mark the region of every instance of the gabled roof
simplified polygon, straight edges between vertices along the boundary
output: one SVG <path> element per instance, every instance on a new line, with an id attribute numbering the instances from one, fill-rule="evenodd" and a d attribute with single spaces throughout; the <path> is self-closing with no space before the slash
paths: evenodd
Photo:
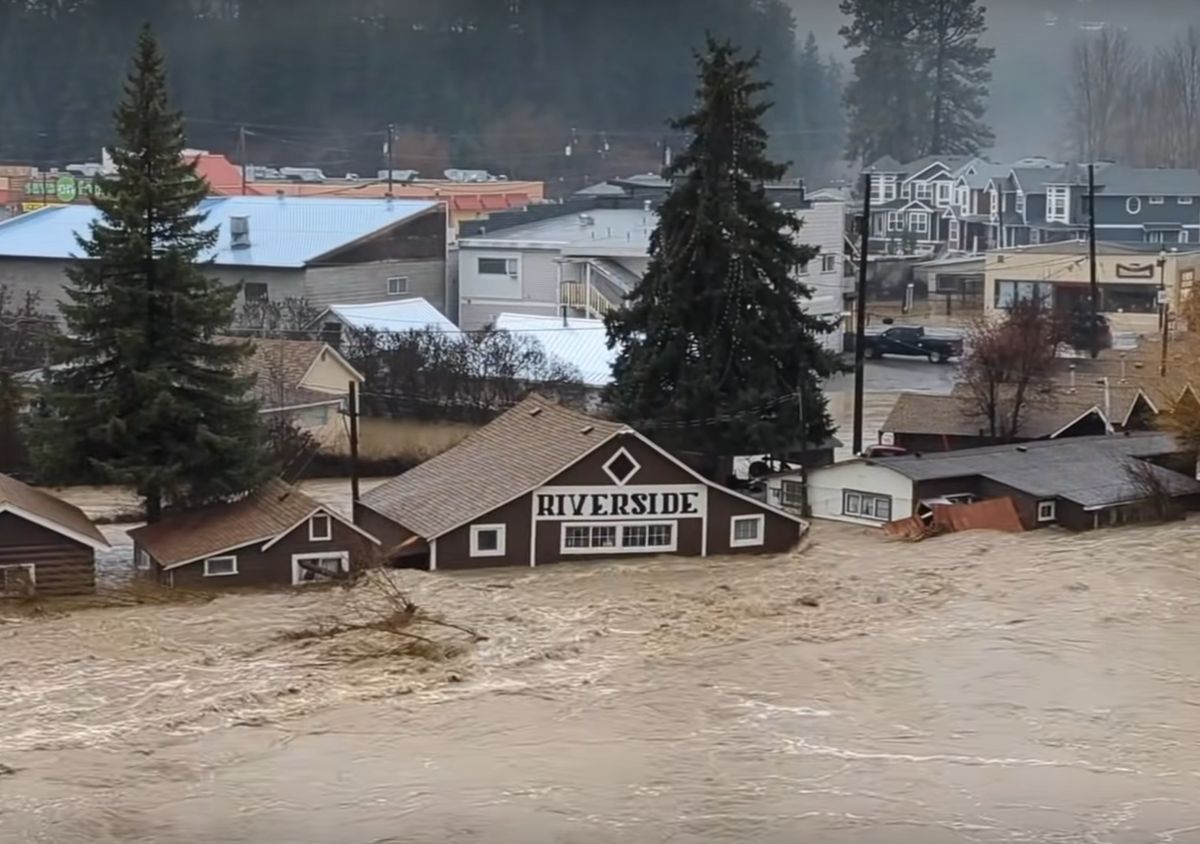
<path id="1" fill-rule="evenodd" d="M 427 329 L 445 333 L 459 333 L 459 329 L 435 307 L 421 297 L 410 298 L 363 304 L 341 305 L 330 305 L 312 324 L 319 327 L 332 318 L 355 331 L 372 329 L 381 332 L 396 332 Z"/>
<path id="2" fill-rule="evenodd" d="M 34 488 L 6 475 L 0 474 L 0 513 L 7 512 L 73 540 L 98 550 L 108 548 L 109 544 L 93 523 L 79 508 L 40 489 Z M 3 547 L 4 537 L 0 535 L 0 547 Z"/>
<path id="3" fill-rule="evenodd" d="M 889 155 L 885 155 L 872 162 L 867 169 L 879 173 L 899 173 L 904 172 L 904 167 L 893 157 Z"/>
<path id="4" fill-rule="evenodd" d="M 1096 175 L 1097 191 L 1106 195 L 1127 196 L 1200 196 L 1200 170 L 1177 168 L 1137 168 L 1120 165 L 1112 165 L 1106 167 Z M 1086 184 L 1086 172 L 1082 183 Z"/>
<path id="5" fill-rule="evenodd" d="M 1184 452 L 1172 435 L 1159 433 L 1129 433 L 1119 435 L 1080 437 L 1030 442 L 1019 446 L 1005 445 L 929 454 L 864 460 L 867 464 L 886 467 L 914 481 L 920 481 L 977 476 L 986 478 L 1040 498 L 1062 498 L 1076 503 L 1087 510 L 1134 502 L 1144 496 L 1129 472 L 1136 460 Z M 1149 471 L 1174 495 L 1200 494 L 1200 481 L 1152 465 Z"/>
<path id="6" fill-rule="evenodd" d="M 974 190 L 985 190 L 993 179 L 1002 178 L 1008 175 L 1010 169 L 1007 165 L 995 164 L 988 162 L 979 162 L 973 173 L 965 173 L 959 177 L 959 181 L 964 182 L 966 186 Z"/>
<path id="7" fill-rule="evenodd" d="M 953 395 L 936 395 L 906 392 L 900 394 L 881 430 L 889 433 L 978 437 L 987 435 L 988 423 L 974 412 L 969 396 L 959 388 Z M 1090 415 L 1102 422 L 1107 421 L 1103 411 L 1090 393 L 1088 396 L 1059 396 L 1049 399 L 1031 400 L 1023 412 L 1019 436 L 1024 439 L 1054 438 Z"/>
<path id="8" fill-rule="evenodd" d="M 217 245 L 200 256 L 218 266 L 286 268 L 299 268 L 386 229 L 442 207 L 440 202 L 407 200 L 249 197 L 211 197 L 200 202 L 199 211 L 207 216 L 203 227 L 220 231 Z M 90 224 L 100 218 L 100 211 L 92 205 L 68 205 L 37 210 L 0 223 L 0 258 L 35 258 L 69 260 L 83 257 L 76 236 L 87 236 Z M 231 247 L 230 218 L 245 217 L 249 220 L 250 247 L 237 249 Z"/>
<path id="9" fill-rule="evenodd" d="M 256 374 L 255 395 L 266 407 L 294 406 L 296 402 L 290 400 L 285 404 L 281 403 L 280 394 L 293 394 L 293 398 L 316 400 L 339 401 L 337 396 L 304 389 L 301 384 L 314 367 L 327 357 L 339 363 L 347 372 L 347 386 L 351 379 L 361 384 L 365 379 L 336 349 L 321 341 L 274 338 L 248 338 L 222 337 L 221 342 L 250 342 L 254 350 L 242 364 L 241 375 Z"/>
<path id="10" fill-rule="evenodd" d="M 365 494 L 361 503 L 429 541 L 476 516 L 486 513 L 522 493 L 539 486 L 625 428 L 622 424 L 589 416 L 534 395 L 522 401 L 450 449 Z"/>
<path id="11" fill-rule="evenodd" d="M 147 551 L 165 568 L 174 568 L 254 544 L 265 544 L 295 528 L 315 513 L 322 512 L 363 534 L 337 513 L 280 480 L 272 480 L 253 493 L 234 501 L 217 503 L 191 510 L 165 514 L 161 521 L 130 531 L 130 536 L 139 546 Z"/>
<path id="12" fill-rule="evenodd" d="M 612 369 L 619 351 L 608 348 L 607 337 L 603 319 L 567 318 L 565 327 L 562 318 L 556 317 L 503 313 L 496 318 L 495 327 L 539 342 L 547 355 L 578 370 L 584 384 L 595 387 L 605 386 L 612 381 Z"/>

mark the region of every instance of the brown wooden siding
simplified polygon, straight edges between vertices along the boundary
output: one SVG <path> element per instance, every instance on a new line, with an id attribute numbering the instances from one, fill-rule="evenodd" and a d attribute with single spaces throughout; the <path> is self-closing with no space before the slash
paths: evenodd
<path id="1" fill-rule="evenodd" d="M 237 556 L 238 575 L 205 577 L 203 560 L 160 573 L 160 580 L 178 588 L 197 589 L 220 589 L 246 587 L 292 586 L 292 555 L 315 553 L 348 551 L 351 570 L 357 570 L 377 564 L 379 560 L 378 547 L 337 520 L 333 520 L 332 541 L 310 541 L 308 537 L 308 521 L 304 522 L 265 552 L 261 550 L 263 543 L 255 543 L 217 556 Z"/>
<path id="2" fill-rule="evenodd" d="M 25 520 L 11 513 L 0 513 L 0 565 L 32 563 L 35 567 L 34 573 L 36 594 L 42 596 L 87 594 L 95 591 L 94 549 L 41 526 Z"/>
<path id="3" fill-rule="evenodd" d="M 488 557 L 470 557 L 470 525 L 465 525 L 448 533 L 437 539 L 436 561 L 438 570 L 448 570 L 505 566 L 530 566 L 530 539 L 531 495 L 527 494 L 475 520 L 472 524 L 506 524 L 505 552 L 504 556 Z"/>
<path id="4" fill-rule="evenodd" d="M 324 257 L 322 261 L 326 264 L 355 264 L 387 260 L 410 259 L 423 259 L 446 260 L 447 220 L 445 206 L 441 207 Z"/>
<path id="5" fill-rule="evenodd" d="M 771 510 L 766 510 L 752 502 L 716 489 L 710 489 L 708 512 L 708 555 L 728 554 L 784 553 L 792 549 L 800 538 L 801 525 L 792 519 Z M 764 542 L 761 546 L 730 547 L 731 520 L 734 516 L 764 514 Z"/>

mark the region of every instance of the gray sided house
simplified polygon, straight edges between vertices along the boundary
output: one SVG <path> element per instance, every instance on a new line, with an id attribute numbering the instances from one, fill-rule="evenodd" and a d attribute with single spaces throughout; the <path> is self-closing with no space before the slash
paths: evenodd
<path id="1" fill-rule="evenodd" d="M 440 202 L 396 200 L 262 197 L 214 197 L 203 201 L 200 210 L 208 216 L 205 225 L 219 232 L 217 246 L 201 258 L 210 262 L 208 272 L 224 284 L 240 286 L 243 300 L 305 298 L 317 306 L 421 297 L 446 312 L 446 206 Z M 20 297 L 30 290 L 39 294 L 42 308 L 53 314 L 64 297 L 65 269 L 83 255 L 75 236 L 85 234 L 100 212 L 86 204 L 41 209 L 0 223 L 0 282 Z"/>
<path id="2" fill-rule="evenodd" d="M 500 314 L 597 319 L 621 305 L 643 276 L 649 264 L 649 237 L 658 223 L 656 206 L 669 185 L 653 176 L 609 183 L 623 192 L 620 196 L 590 194 L 561 205 L 533 206 L 525 211 L 495 215 L 486 222 L 466 227 L 458 243 L 460 310 L 460 326 L 467 331 L 494 322 Z M 838 322 L 843 314 L 845 205 L 837 201 L 808 202 L 800 185 L 767 186 L 768 195 L 802 219 L 799 241 L 819 248 L 819 255 L 807 264 L 796 268 L 797 277 L 811 289 L 813 297 L 802 304 L 808 311 Z M 825 338 L 831 349 L 841 349 L 841 330 Z"/>
<path id="3" fill-rule="evenodd" d="M 1096 239 L 1108 242 L 1156 244 L 1168 248 L 1200 243 L 1200 171 L 1192 169 L 1138 168 L 1104 162 L 1095 164 L 1096 220 Z M 1006 175 L 993 179 L 988 191 L 991 197 L 990 222 L 994 244 L 1001 248 L 1086 238 L 1089 222 L 1087 165 L 1078 164 L 1057 165 L 1049 162 L 1042 166 L 1013 167 Z"/>
<path id="4" fill-rule="evenodd" d="M 902 165 L 890 156 L 885 156 L 868 167 L 872 176 L 871 197 L 871 252 L 935 252 L 945 247 L 951 235 L 951 212 L 958 200 L 957 185 L 961 176 L 973 174 L 990 165 L 980 159 L 969 156 L 928 156 Z M 960 230 L 954 232 L 956 240 L 962 237 Z"/>

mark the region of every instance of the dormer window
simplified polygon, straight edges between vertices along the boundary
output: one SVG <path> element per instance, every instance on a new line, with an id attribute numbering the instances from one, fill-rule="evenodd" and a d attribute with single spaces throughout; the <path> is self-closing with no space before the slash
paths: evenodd
<path id="1" fill-rule="evenodd" d="M 332 521 L 330 515 L 319 513 L 312 516 L 309 521 L 309 537 L 310 541 L 328 541 L 332 539 Z"/>

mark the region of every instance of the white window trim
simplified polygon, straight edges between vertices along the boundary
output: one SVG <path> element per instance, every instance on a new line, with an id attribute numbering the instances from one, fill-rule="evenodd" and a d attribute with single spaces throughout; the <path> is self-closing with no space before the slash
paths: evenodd
<path id="1" fill-rule="evenodd" d="M 730 548 L 762 546 L 765 539 L 765 514 L 756 514 L 752 515 L 741 515 L 730 517 Z M 736 530 L 738 523 L 752 521 L 757 522 L 756 535 L 753 539 L 736 539 Z"/>
<path id="2" fill-rule="evenodd" d="M 386 289 L 387 295 L 392 296 L 405 295 L 409 293 L 409 280 L 408 276 L 392 276 L 387 278 L 386 283 Z M 397 283 L 402 289 L 393 290 L 393 282 Z"/>
<path id="3" fill-rule="evenodd" d="M 24 568 L 28 573 L 30 584 L 36 592 L 36 563 L 15 563 L 13 564 L 6 564 L 0 565 L 0 570 L 7 569 Z M 6 594 L 0 591 L 0 595 Z"/>
<path id="4" fill-rule="evenodd" d="M 470 530 L 470 557 L 501 557 L 506 555 L 506 524 L 499 523 L 495 524 L 472 524 Z M 484 532 L 497 532 L 497 548 L 484 550 L 479 547 L 479 535 Z"/>
<path id="5" fill-rule="evenodd" d="M 1025 194 L 1021 191 L 1017 191 L 1015 197 L 1015 203 L 1014 207 L 1015 213 L 1024 215 L 1026 207 L 1026 199 Z"/>
<path id="6" fill-rule="evenodd" d="M 641 464 L 623 447 L 621 447 L 603 464 L 602 468 L 606 475 L 618 486 L 623 486 L 633 479 L 641 469 Z M 611 469 L 611 465 L 618 460 L 623 455 L 634 467 L 627 477 L 619 480 Z"/>
<path id="7" fill-rule="evenodd" d="M 1179 234 L 1178 241 L 1180 243 L 1190 243 L 1190 235 L 1187 229 L 1181 229 Z"/>
<path id="8" fill-rule="evenodd" d="M 1065 223 L 1069 222 L 1070 190 L 1067 186 L 1048 186 L 1046 196 L 1046 222 L 1060 222 Z M 1061 200 L 1060 210 L 1056 210 L 1056 200 Z"/>
<path id="9" fill-rule="evenodd" d="M 1050 500 L 1048 501 L 1039 501 L 1037 505 L 1037 522 L 1042 523 L 1052 522 L 1056 521 L 1056 500 Z"/>
<path id="10" fill-rule="evenodd" d="M 804 482 L 795 480 L 786 479 L 781 481 L 780 490 L 780 504 L 785 507 L 799 507 L 803 504 L 804 491 L 803 493 Z M 789 500 L 788 491 L 793 487 L 798 488 L 797 498 L 794 502 Z"/>
<path id="11" fill-rule="evenodd" d="M 675 552 L 678 547 L 680 522 L 667 520 L 655 521 L 631 521 L 617 522 L 609 521 L 579 522 L 562 522 L 560 529 L 560 555 L 583 555 L 602 556 L 612 554 L 650 554 Z M 567 547 L 566 540 L 568 528 L 586 528 L 590 530 L 596 527 L 615 527 L 616 545 L 604 547 Z M 624 546 L 625 527 L 644 526 L 648 529 L 655 526 L 665 526 L 671 528 L 671 541 L 668 545 L 642 546 Z"/>
<path id="12" fill-rule="evenodd" d="M 340 563 L 339 570 L 344 573 L 349 573 L 349 553 L 345 551 L 332 551 L 330 552 L 321 552 L 294 554 L 291 558 L 292 566 L 292 586 L 300 586 L 313 585 L 323 582 L 318 580 L 306 581 L 301 579 L 300 574 L 303 570 L 298 563 L 304 560 L 328 559 L 337 558 Z"/>
<path id="13" fill-rule="evenodd" d="M 477 275 L 485 277 L 498 277 L 503 276 L 511 278 L 518 278 L 521 270 L 521 262 L 519 256 L 504 255 L 485 255 L 476 256 L 475 270 Z M 501 261 L 505 262 L 505 273 L 485 273 L 481 270 L 481 266 L 480 262 L 484 260 Z"/>
<path id="14" fill-rule="evenodd" d="M 821 255 L 822 263 L 822 272 L 826 273 L 835 272 L 837 271 L 837 256 L 831 254 Z"/>
<path id="15" fill-rule="evenodd" d="M 149 570 L 151 567 L 151 558 L 147 550 L 141 549 L 138 552 L 136 566 L 139 570 Z"/>
<path id="16" fill-rule="evenodd" d="M 309 541 L 331 541 L 333 538 L 333 521 L 332 517 L 325 513 L 316 513 L 309 517 L 308 524 L 308 535 Z M 327 528 L 325 535 L 317 535 L 316 526 L 316 522 L 319 517 L 325 520 Z"/>
<path id="17" fill-rule="evenodd" d="M 1157 196 L 1151 196 L 1147 199 L 1150 205 L 1162 205 L 1166 202 L 1164 196 L 1159 195 Z"/>
<path id="18" fill-rule="evenodd" d="M 1127 197 L 1126 208 L 1127 212 L 1131 215 L 1136 215 L 1140 213 L 1142 209 L 1142 204 L 1140 198 L 1135 196 Z"/>
<path id="19" fill-rule="evenodd" d="M 894 518 L 894 499 L 889 495 L 861 491 L 863 490 L 844 489 L 842 496 L 842 515 L 874 523 L 885 524 Z M 863 511 L 862 502 L 864 498 L 870 498 L 875 502 L 885 498 L 889 503 L 889 517 L 885 520 L 873 515 L 877 510 L 877 506 L 873 504 L 871 515 L 865 515 Z M 847 506 L 850 495 L 856 497 L 859 501 L 857 510 L 852 512 Z"/>
<path id="20" fill-rule="evenodd" d="M 238 559 L 236 555 L 224 555 L 204 559 L 203 564 L 203 577 L 214 577 L 235 576 L 239 574 L 238 563 Z M 228 572 L 210 572 L 210 563 L 217 561 L 225 561 L 229 560 L 233 562 L 233 570 Z"/>
<path id="21" fill-rule="evenodd" d="M 1177 204 L 1182 205 L 1192 205 L 1194 200 L 1192 196 L 1179 196 L 1177 199 Z"/>
<path id="22" fill-rule="evenodd" d="M 909 227 L 914 233 L 921 234 L 928 234 L 930 229 L 930 225 L 928 212 L 918 211 L 909 211 Z"/>
<path id="23" fill-rule="evenodd" d="M 903 213 L 899 211 L 887 211 L 887 231 L 904 231 Z"/>

